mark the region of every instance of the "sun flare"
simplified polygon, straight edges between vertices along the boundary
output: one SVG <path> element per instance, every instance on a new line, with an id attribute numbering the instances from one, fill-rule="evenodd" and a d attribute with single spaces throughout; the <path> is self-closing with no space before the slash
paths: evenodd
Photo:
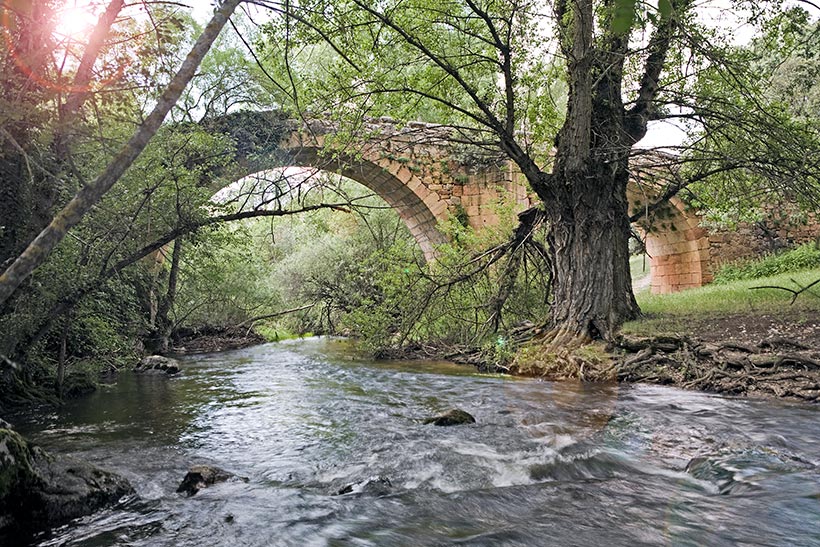
<path id="1" fill-rule="evenodd" d="M 65 6 L 58 12 L 58 23 L 55 31 L 61 35 L 73 38 L 81 38 L 86 34 L 91 32 L 96 22 L 96 18 L 91 11 L 91 6 L 80 2 L 67 2 Z"/>

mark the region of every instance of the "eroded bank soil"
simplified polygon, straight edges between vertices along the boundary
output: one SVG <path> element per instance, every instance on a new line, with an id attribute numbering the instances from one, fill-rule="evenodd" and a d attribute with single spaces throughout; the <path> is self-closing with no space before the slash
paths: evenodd
<path id="1" fill-rule="evenodd" d="M 650 318 L 648 324 L 660 334 L 641 336 L 639 332 L 623 336 L 618 348 L 623 354 L 614 361 L 618 380 L 668 384 L 690 389 L 738 395 L 784 397 L 816 402 L 820 396 L 820 311 L 785 310 L 777 314 L 739 314 L 728 316 L 679 318 L 665 328 Z"/>

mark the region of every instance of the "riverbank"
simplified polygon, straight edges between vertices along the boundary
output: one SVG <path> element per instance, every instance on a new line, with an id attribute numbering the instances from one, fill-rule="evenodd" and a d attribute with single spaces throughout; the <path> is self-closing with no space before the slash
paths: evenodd
<path id="1" fill-rule="evenodd" d="M 537 337 L 522 347 L 509 367 L 512 373 L 542 377 L 554 380 L 611 381 L 668 385 L 692 390 L 731 395 L 785 398 L 816 403 L 820 397 L 820 346 L 817 342 L 817 333 L 820 329 L 820 314 L 780 317 L 765 315 L 740 315 L 724 317 L 692 318 L 685 329 L 642 335 L 624 333 L 613 346 L 594 343 L 562 353 L 541 352 Z"/>
<path id="2" fill-rule="evenodd" d="M 592 344 L 558 353 L 545 348 L 537 332 L 522 344 L 509 366 L 511 372 L 557 380 L 566 379 L 650 383 L 731 395 L 784 398 L 812 402 L 820 401 L 820 293 L 813 284 L 820 276 L 820 270 L 816 269 L 711 285 L 672 294 L 653 295 L 646 289 L 635 294 L 645 316 L 624 326 L 615 344 Z"/>
<path id="3" fill-rule="evenodd" d="M 169 352 L 173 354 L 190 354 L 209 353 L 239 349 L 268 342 L 266 338 L 251 328 L 238 326 L 222 326 L 205 325 L 197 327 L 180 329 L 173 334 L 173 346 Z"/>
<path id="4" fill-rule="evenodd" d="M 645 316 L 623 326 L 620 337 L 612 344 L 594 342 L 571 348 L 556 348 L 545 341 L 546 329 L 535 325 L 524 325 L 500 336 L 498 344 L 477 348 L 415 345 L 398 351 L 383 352 L 382 358 L 446 359 L 474 366 L 483 371 L 508 373 L 559 381 L 563 380 L 660 384 L 714 393 L 754 397 L 783 398 L 811 402 L 820 401 L 820 291 L 812 287 L 793 300 L 790 290 L 797 291 L 820 278 L 820 269 L 792 272 L 773 277 L 718 284 L 667 295 L 651 295 L 647 288 L 636 295 Z"/>

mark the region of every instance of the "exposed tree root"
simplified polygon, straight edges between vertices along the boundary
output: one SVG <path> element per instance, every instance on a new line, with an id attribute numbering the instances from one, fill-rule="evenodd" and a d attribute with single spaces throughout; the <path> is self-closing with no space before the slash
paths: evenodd
<path id="1" fill-rule="evenodd" d="M 556 351 L 554 342 L 562 337 L 557 336 L 553 339 L 534 339 L 520 349 L 511 368 L 512 372 L 560 380 L 572 378 L 589 381 L 610 381 L 652 383 L 710 392 L 735 395 L 784 397 L 814 402 L 820 399 L 820 352 L 808 349 L 801 343 L 781 338 L 764 340 L 755 346 L 733 342 L 722 344 L 703 343 L 686 337 L 664 336 L 643 338 L 623 337 L 614 346 L 606 347 L 600 344 L 572 345 Z"/>
<path id="2" fill-rule="evenodd" d="M 610 370 L 610 358 L 607 345 L 602 342 L 596 342 L 587 337 L 568 329 L 557 328 L 540 332 L 531 340 L 520 347 L 510 366 L 510 371 L 515 374 L 547 377 L 555 380 L 578 379 L 584 381 L 593 381 L 614 380 Z"/>
<path id="3" fill-rule="evenodd" d="M 744 396 L 790 398 L 810 402 L 820 401 L 820 349 L 813 349 L 800 341 L 781 336 L 763 338 L 759 343 L 740 342 L 710 343 L 689 337 L 672 335 L 648 337 L 622 336 L 614 343 L 594 341 L 563 330 L 550 330 L 527 322 L 508 332 L 508 343 L 515 352 L 511 362 L 500 362 L 488 351 L 473 347 L 453 347 L 413 346 L 403 348 L 400 352 L 381 356 L 389 358 L 440 358 L 475 366 L 481 371 L 508 373 L 557 380 L 576 380 L 598 382 L 652 383 L 708 392 Z"/>

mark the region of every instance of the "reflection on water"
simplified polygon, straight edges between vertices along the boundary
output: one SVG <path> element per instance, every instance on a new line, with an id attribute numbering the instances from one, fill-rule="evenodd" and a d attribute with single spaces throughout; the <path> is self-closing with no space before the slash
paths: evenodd
<path id="1" fill-rule="evenodd" d="M 820 545 L 820 413 L 819 408 L 785 403 L 731 399 L 658 387 L 563 384 L 472 374 L 471 370 L 446 363 L 375 363 L 365 359 L 342 340 L 313 339 L 261 346 L 233 352 L 186 358 L 179 378 L 122 375 L 117 384 L 54 412 L 21 418 L 20 429 L 51 450 L 75 454 L 128 476 L 141 498 L 70 524 L 37 541 L 42 545 L 142 545 L 146 546 L 245 545 L 688 545 Z M 193 463 L 212 463 L 251 480 L 221 484 L 186 499 L 173 492 L 187 469 Z M 478 424 L 445 429 L 421 424 L 422 419 L 455 406 L 474 414 Z M 336 495 L 344 486 L 377 478 L 389 480 L 389 492 L 356 488 L 352 494 Z"/>

